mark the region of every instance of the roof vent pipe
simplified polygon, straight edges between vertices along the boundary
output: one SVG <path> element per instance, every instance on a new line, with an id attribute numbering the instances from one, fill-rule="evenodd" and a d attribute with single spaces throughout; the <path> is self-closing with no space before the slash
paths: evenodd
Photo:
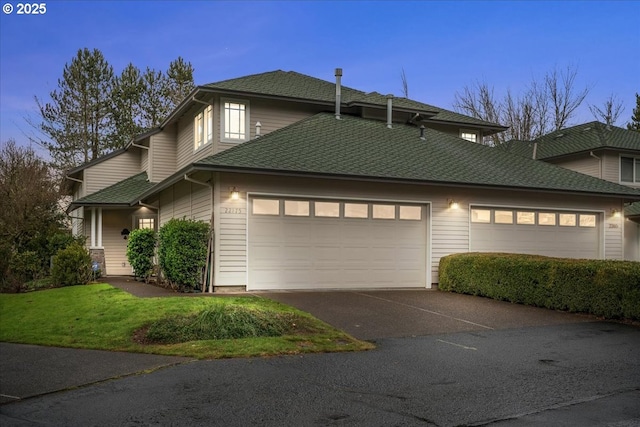
<path id="1" fill-rule="evenodd" d="M 340 68 L 335 68 L 336 86 L 335 115 L 336 119 L 340 120 L 341 92 L 341 85 L 342 69 Z"/>
<path id="2" fill-rule="evenodd" d="M 392 127 L 392 105 L 393 95 L 388 93 L 387 98 L 387 128 L 391 129 Z"/>
<path id="3" fill-rule="evenodd" d="M 532 159 L 537 160 L 536 158 L 537 156 L 537 142 L 534 142 L 533 148 Z"/>
<path id="4" fill-rule="evenodd" d="M 255 125 L 255 137 L 256 139 L 260 137 L 261 135 L 261 126 L 262 126 L 260 122 L 258 121 Z"/>
<path id="5" fill-rule="evenodd" d="M 420 139 L 422 140 L 426 140 L 425 135 L 425 127 L 426 126 L 422 125 L 420 127 Z"/>

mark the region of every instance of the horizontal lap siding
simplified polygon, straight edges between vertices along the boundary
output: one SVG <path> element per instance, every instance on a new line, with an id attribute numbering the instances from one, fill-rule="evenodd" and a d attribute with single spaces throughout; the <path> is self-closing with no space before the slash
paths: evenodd
<path id="1" fill-rule="evenodd" d="M 145 149 L 141 149 L 140 158 L 140 171 L 145 171 L 147 172 L 147 176 L 150 177 L 151 175 L 149 169 L 149 150 Z"/>
<path id="2" fill-rule="evenodd" d="M 152 160 L 149 177 L 152 182 L 160 182 L 173 174 L 176 170 L 176 127 L 173 125 L 163 130 L 161 133 L 151 136 L 150 149 L 150 153 Z"/>
<path id="3" fill-rule="evenodd" d="M 202 105 L 201 108 L 193 108 L 180 119 L 178 123 L 176 157 L 177 155 L 176 167 L 176 171 L 200 159 L 214 154 L 213 147 L 213 143 L 208 144 L 200 148 L 198 151 L 194 151 L 194 117 L 206 106 Z M 214 121 L 215 123 L 215 114 Z"/>
<path id="4" fill-rule="evenodd" d="M 138 150 L 130 150 L 108 159 L 86 169 L 84 175 L 85 187 L 85 195 L 88 195 L 121 181 L 129 177 L 140 173 L 140 155 Z"/>
<path id="5" fill-rule="evenodd" d="M 587 155 L 584 157 L 565 160 L 556 163 L 558 166 L 591 176 L 601 178 L 601 161 L 593 157 Z"/>
<path id="6" fill-rule="evenodd" d="M 613 182 L 620 183 L 620 156 L 616 153 L 611 153 L 607 152 L 602 154 L 603 168 L 603 174 L 602 179 Z"/>

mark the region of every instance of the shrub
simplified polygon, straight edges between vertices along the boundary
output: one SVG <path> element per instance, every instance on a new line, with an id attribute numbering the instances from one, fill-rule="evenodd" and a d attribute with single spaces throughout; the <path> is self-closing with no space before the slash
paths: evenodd
<path id="1" fill-rule="evenodd" d="M 564 259 L 530 255 L 483 253 L 469 253 L 444 256 L 440 262 L 440 278 L 439 289 L 443 290 L 489 297 L 495 299 L 555 309 L 589 313 L 607 318 L 624 318 L 640 320 L 640 263 L 628 261 Z"/>
<path id="2" fill-rule="evenodd" d="M 54 284 L 62 286 L 69 286 L 86 284 L 91 280 L 92 274 L 92 265 L 91 258 L 88 252 L 84 247 L 77 243 L 74 243 L 66 248 L 61 250 L 54 256 L 53 265 L 51 272 L 51 278 Z"/>
<path id="3" fill-rule="evenodd" d="M 144 279 L 146 283 L 152 274 L 154 265 L 153 260 L 157 240 L 155 231 L 151 229 L 136 229 L 131 232 L 128 239 L 126 254 L 128 260 L 134 271 L 134 275 Z"/>
<path id="4" fill-rule="evenodd" d="M 183 219 L 171 219 L 161 227 L 159 234 L 158 261 L 165 278 L 172 284 L 183 290 L 195 289 L 199 287 L 203 269 L 206 263 L 209 232 L 209 225 L 203 222 Z"/>

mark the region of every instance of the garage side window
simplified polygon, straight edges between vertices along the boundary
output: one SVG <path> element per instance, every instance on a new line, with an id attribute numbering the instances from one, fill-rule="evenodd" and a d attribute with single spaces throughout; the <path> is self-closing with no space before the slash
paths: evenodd
<path id="1" fill-rule="evenodd" d="M 303 201 L 285 200 L 284 205 L 284 212 L 286 216 L 309 216 L 309 201 Z"/>
<path id="2" fill-rule="evenodd" d="M 399 218 L 402 220 L 407 220 L 420 221 L 422 218 L 422 206 L 399 206 Z"/>
<path id="3" fill-rule="evenodd" d="M 368 218 L 368 204 L 356 203 L 344 203 L 344 214 L 345 218 Z"/>
<path id="4" fill-rule="evenodd" d="M 374 219 L 395 219 L 395 205 L 383 205 L 373 204 L 373 210 L 372 214 Z"/>
<path id="5" fill-rule="evenodd" d="M 486 209 L 472 209 L 471 212 L 471 221 L 475 223 L 490 223 L 491 221 L 491 210 Z"/>
<path id="6" fill-rule="evenodd" d="M 337 202 L 315 202 L 315 217 L 323 217 L 338 218 L 340 215 L 340 204 Z"/>
<path id="7" fill-rule="evenodd" d="M 495 218 L 495 223 L 498 224 L 513 224 L 513 211 L 497 210 L 494 212 Z"/>
<path id="8" fill-rule="evenodd" d="M 254 215 L 280 215 L 280 205 L 279 200 L 271 199 L 254 199 L 252 203 L 252 211 Z"/>
<path id="9" fill-rule="evenodd" d="M 574 214 L 559 214 L 559 225 L 562 226 L 572 226 L 570 227 L 576 226 L 576 215 Z"/>
<path id="10" fill-rule="evenodd" d="M 582 214 L 580 216 L 579 226 L 582 227 L 589 227 L 591 228 L 596 226 L 596 216 L 594 215 Z"/>

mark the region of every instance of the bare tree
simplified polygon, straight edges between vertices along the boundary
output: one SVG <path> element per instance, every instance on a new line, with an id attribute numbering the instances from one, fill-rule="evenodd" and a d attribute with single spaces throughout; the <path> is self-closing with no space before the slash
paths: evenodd
<path id="1" fill-rule="evenodd" d="M 567 126 L 574 115 L 576 110 L 583 102 L 589 91 L 589 86 L 582 89 L 576 89 L 577 70 L 570 66 L 560 72 L 556 68 L 546 74 L 542 80 L 533 79 L 526 89 L 519 95 L 514 93 L 509 89 L 502 98 L 497 98 L 494 93 L 494 89 L 488 83 L 478 81 L 472 86 L 465 86 L 462 91 L 455 93 L 454 108 L 458 111 L 477 118 L 510 127 L 507 131 L 490 136 L 483 143 L 494 146 L 499 146 L 504 142 L 512 139 L 523 140 L 529 140 L 534 139 L 552 130 L 557 130 Z"/>
<path id="2" fill-rule="evenodd" d="M 601 121 L 608 125 L 614 125 L 617 121 L 624 110 L 623 102 L 615 96 L 617 95 L 611 94 L 605 101 L 601 108 L 595 105 L 589 105 L 589 108 L 596 120 Z"/>
<path id="3" fill-rule="evenodd" d="M 401 74 L 402 88 L 402 92 L 405 98 L 409 98 L 408 83 L 404 68 L 402 68 Z"/>

